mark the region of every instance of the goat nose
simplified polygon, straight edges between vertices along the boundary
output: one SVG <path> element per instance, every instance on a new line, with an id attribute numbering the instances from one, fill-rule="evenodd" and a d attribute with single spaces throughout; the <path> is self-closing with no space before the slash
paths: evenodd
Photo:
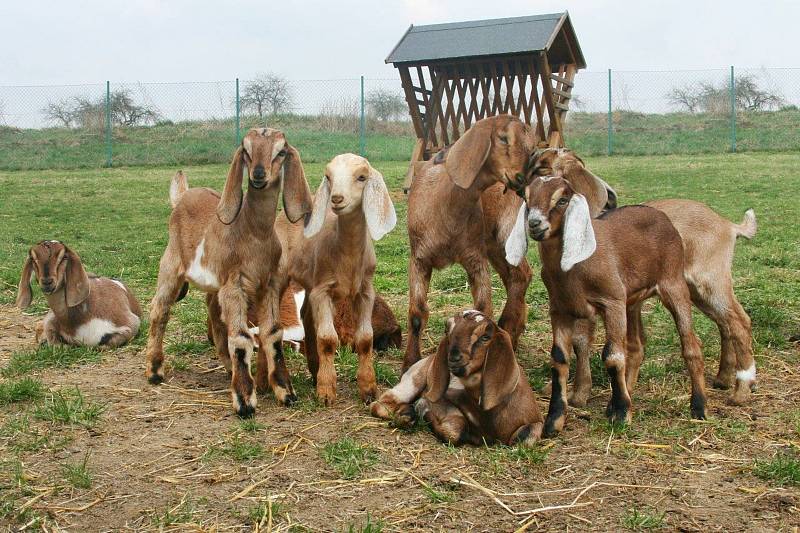
<path id="1" fill-rule="evenodd" d="M 337 194 L 331 196 L 331 200 L 334 204 L 338 204 L 342 203 L 344 199 L 343 195 Z"/>
<path id="2" fill-rule="evenodd" d="M 261 164 L 257 164 L 259 165 L 256 165 L 253 171 L 253 177 L 259 179 L 263 179 L 265 176 L 265 169 L 263 165 Z"/>
<path id="3" fill-rule="evenodd" d="M 542 220 L 537 218 L 531 218 L 533 219 L 529 219 L 528 223 L 530 228 L 535 229 L 539 227 L 542 223 Z"/>

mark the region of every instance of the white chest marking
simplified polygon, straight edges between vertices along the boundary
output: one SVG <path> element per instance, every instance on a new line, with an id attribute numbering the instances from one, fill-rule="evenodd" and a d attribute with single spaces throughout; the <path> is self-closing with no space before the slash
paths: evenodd
<path id="1" fill-rule="evenodd" d="M 85 345 L 94 346 L 99 345 L 104 335 L 122 332 L 123 328 L 115 327 L 111 321 L 97 318 L 93 318 L 88 322 L 80 326 L 76 331 L 73 338 L 80 343 Z"/>
<path id="2" fill-rule="evenodd" d="M 189 280 L 199 288 L 206 290 L 219 288 L 219 282 L 215 273 L 202 265 L 202 261 L 204 253 L 204 239 L 202 239 L 196 251 L 195 255 L 187 271 L 186 276 Z"/>

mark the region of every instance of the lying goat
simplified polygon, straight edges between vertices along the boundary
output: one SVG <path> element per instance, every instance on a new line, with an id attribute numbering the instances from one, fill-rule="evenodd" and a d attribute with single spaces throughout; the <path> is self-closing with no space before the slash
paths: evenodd
<path id="1" fill-rule="evenodd" d="M 526 228 L 532 238 L 538 241 L 542 268 L 542 277 L 548 291 L 553 338 L 551 355 L 552 373 L 551 400 L 544 433 L 551 436 L 563 428 L 567 403 L 566 388 L 569 369 L 568 358 L 571 354 L 577 325 L 593 320 L 597 313 L 603 316 L 607 341 L 603 350 L 603 359 L 611 382 L 612 396 L 607 408 L 607 416 L 614 423 L 629 423 L 631 418 L 631 403 L 628 388 L 641 360 L 627 359 L 626 344 L 628 325 L 637 319 L 641 302 L 656 294 L 673 316 L 681 339 L 682 353 L 692 381 L 691 413 L 694 418 L 705 419 L 704 365 L 700 343 L 693 330 L 689 290 L 683 278 L 683 250 L 680 236 L 665 214 L 651 207 L 634 206 L 613 210 L 596 219 L 591 218 L 586 199 L 574 191 L 568 181 L 558 177 L 536 177 L 527 190 L 527 213 L 512 231 L 516 240 L 524 239 Z"/>
<path id="2" fill-rule="evenodd" d="M 311 212 L 311 197 L 298 151 L 288 144 L 282 132 L 268 128 L 250 129 L 235 153 L 222 195 L 206 188 L 189 189 L 184 174 L 178 173 L 173 180 L 169 195 L 173 209 L 169 224 L 169 242 L 160 263 L 157 289 L 151 305 L 146 376 L 155 385 L 163 380 L 163 338 L 171 307 L 182 292 L 187 281 L 213 296 L 209 311 L 218 356 L 232 374 L 231 391 L 234 408 L 241 417 L 253 415 L 257 403 L 256 390 L 266 392 L 268 384 L 281 404 L 289 404 L 296 400 L 282 354 L 282 333 L 279 321 L 279 297 L 288 281 L 277 272 L 282 250 L 273 226 L 282 182 L 284 211 L 291 221 L 300 220 Z M 253 309 L 258 319 L 260 345 L 255 386 L 249 369 L 255 342 L 247 324 L 248 308 Z M 248 186 L 246 196 L 242 191 L 243 167 L 247 167 Z"/>
<path id="3" fill-rule="evenodd" d="M 328 406 L 336 399 L 336 376 L 334 358 L 337 347 L 347 339 L 336 328 L 335 314 L 340 304 L 352 310 L 354 328 L 351 339 L 359 359 L 357 379 L 361 399 L 368 403 L 378 395 L 373 364 L 373 330 L 372 321 L 375 293 L 372 282 L 376 265 L 376 258 L 372 240 L 379 240 L 396 226 L 396 215 L 392 201 L 381 174 L 364 158 L 353 154 L 335 156 L 325 167 L 325 174 L 314 198 L 313 211 L 304 231 L 305 240 L 293 239 L 288 235 L 280 237 L 284 241 L 298 243 L 287 254 L 286 260 L 289 276 L 304 288 L 307 296 L 302 313 L 306 339 L 305 352 L 311 374 L 316 383 L 318 397 Z M 298 231 L 298 226 L 280 225 L 287 232 Z"/>
<path id="4" fill-rule="evenodd" d="M 28 308 L 32 300 L 31 283 L 34 274 L 42 291 L 46 295 L 50 309 L 43 321 L 36 325 L 36 343 L 114 347 L 121 346 L 129 341 L 137 334 L 140 324 L 142 313 L 139 303 L 128 287 L 118 280 L 87 274 L 78 255 L 59 241 L 50 240 L 40 242 L 29 250 L 21 275 L 16 303 L 22 309 Z"/>
<path id="5" fill-rule="evenodd" d="M 448 320 L 446 334 L 440 343 L 436 354 L 418 361 L 402 377 L 400 383 L 382 394 L 379 400 L 370 405 L 373 416 L 391 420 L 401 425 L 409 425 L 418 414 L 430 424 L 435 435 L 444 442 L 456 445 L 492 443 L 531 445 L 540 438 L 543 427 L 543 419 L 538 407 L 535 395 L 515 357 L 509 334 L 497 326 L 489 317 L 477 311 L 465 311 Z"/>
<path id="6" fill-rule="evenodd" d="M 753 238 L 758 228 L 753 210 L 747 211 L 741 224 L 735 224 L 720 216 L 707 206 L 695 201 L 679 199 L 665 199 L 645 203 L 666 214 L 681 236 L 684 253 L 684 279 L 688 283 L 693 304 L 718 325 L 721 339 L 721 353 L 719 370 L 713 384 L 715 388 L 727 389 L 736 384 L 730 400 L 732 404 L 741 404 L 747 401 L 756 379 L 752 347 L 751 321 L 733 292 L 732 265 L 737 237 Z M 575 191 L 587 197 L 591 206 L 592 199 L 608 195 L 610 207 L 616 206 L 616 194 L 604 181 L 586 169 L 582 160 L 570 150 L 548 150 L 536 152 L 530 165 L 531 177 L 553 175 L 565 178 Z M 584 406 L 591 393 L 591 382 L 589 352 L 593 339 L 594 324 L 581 325 L 573 343 L 576 355 L 576 373 L 569 404 L 577 406 Z M 645 334 L 639 317 L 628 324 L 628 356 L 641 361 L 644 354 Z M 632 388 L 638 376 L 634 375 L 628 385 Z"/>

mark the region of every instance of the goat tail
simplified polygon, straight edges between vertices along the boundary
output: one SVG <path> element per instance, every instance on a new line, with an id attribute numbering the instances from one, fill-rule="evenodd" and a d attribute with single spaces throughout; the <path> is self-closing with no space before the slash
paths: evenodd
<path id="1" fill-rule="evenodd" d="M 179 170 L 172 179 L 169 192 L 170 204 L 173 209 L 177 206 L 182 196 L 189 188 L 187 179 L 182 170 Z"/>
<path id="2" fill-rule="evenodd" d="M 742 236 L 748 239 L 752 239 L 755 235 L 757 231 L 757 222 L 755 213 L 753 209 L 748 209 L 745 213 L 741 224 L 734 224 L 735 233 L 737 237 Z"/>

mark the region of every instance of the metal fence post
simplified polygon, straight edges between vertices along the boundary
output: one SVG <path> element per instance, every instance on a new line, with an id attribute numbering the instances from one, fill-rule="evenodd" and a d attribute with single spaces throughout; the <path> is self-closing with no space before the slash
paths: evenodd
<path id="1" fill-rule="evenodd" d="M 235 106 L 236 106 L 235 113 L 235 125 L 236 143 L 237 147 L 241 142 L 240 127 L 240 98 L 239 79 L 237 76 L 236 80 L 236 84 Z"/>
<path id="2" fill-rule="evenodd" d="M 360 139 L 359 143 L 360 149 L 360 155 L 365 158 L 365 102 L 364 79 L 363 74 L 360 78 L 360 129 L 359 127 L 360 135 Z"/>
<path id="3" fill-rule="evenodd" d="M 105 111 L 105 132 L 106 154 L 106 167 L 112 167 L 112 135 L 111 114 L 110 81 L 107 79 L 106 86 Z"/>
<path id="4" fill-rule="evenodd" d="M 612 75 L 610 67 L 608 70 L 608 116 L 607 121 L 608 121 L 607 144 L 607 155 L 612 155 L 613 151 L 613 133 L 612 110 Z"/>
<path id="5" fill-rule="evenodd" d="M 736 152 L 736 106 L 735 83 L 734 66 L 731 64 L 730 71 L 730 93 L 731 115 L 731 152 Z"/>

